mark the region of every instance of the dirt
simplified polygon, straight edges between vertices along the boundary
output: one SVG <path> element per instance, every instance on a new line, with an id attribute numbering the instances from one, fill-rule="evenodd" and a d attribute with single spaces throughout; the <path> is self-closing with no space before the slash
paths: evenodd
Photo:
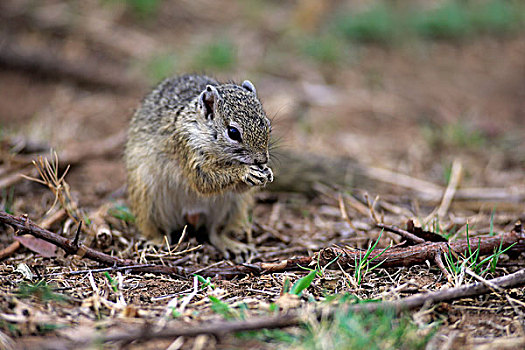
<path id="1" fill-rule="evenodd" d="M 2 25 L 29 47 L 45 47 L 46 42 L 65 57 L 88 60 L 94 56 L 121 63 L 123 73 L 146 75 L 136 64 L 171 48 L 181 62 L 175 73 L 182 73 L 198 43 L 212 41 L 217 32 L 239 45 L 236 64 L 227 71 L 208 70 L 221 79 L 252 79 L 268 114 L 274 119 L 273 129 L 280 148 L 355 159 L 364 165 L 382 168 L 445 187 L 452 162 L 457 158 L 464 168 L 460 188 L 496 188 L 523 195 L 525 187 L 525 33 L 503 38 L 482 37 L 466 42 L 417 42 L 397 47 L 352 45 L 352 58 L 333 65 L 316 62 L 293 51 L 274 52 L 291 35 L 285 24 L 297 8 L 290 4 L 279 6 L 273 2 L 254 14 L 243 4 L 218 1 L 164 3 L 157 20 L 138 21 L 128 9 L 85 1 L 75 29 L 64 34 L 20 26 L 16 16 Z M 305 273 L 281 273 L 237 278 L 231 281 L 212 278 L 215 288 L 198 292 L 178 319 L 165 319 L 169 300 L 185 297 L 193 291 L 193 278 L 187 277 L 109 272 L 114 279 L 122 278 L 119 288 L 127 306 L 123 308 L 103 273 L 68 275 L 67 271 L 99 268 L 98 263 L 58 252 L 57 258 L 43 258 L 24 248 L 0 262 L 1 314 L 17 315 L 16 331 L 2 320 L 0 330 L 15 340 L 18 348 L 44 347 L 42 343 L 67 344 L 77 336 L 90 337 L 95 328 L 113 331 L 138 327 L 147 321 L 159 327 L 178 323 L 199 324 L 222 318 L 210 308 L 209 293 L 232 305 L 245 302 L 250 316 L 266 314 L 270 304 L 278 299 L 286 278 L 295 281 Z M 81 85 L 70 79 L 59 80 L 0 66 L 0 135 L 8 140 L 15 136 L 62 151 L 82 142 L 96 143 L 125 129 L 134 109 L 151 84 L 141 84 L 126 92 Z M 364 249 L 380 235 L 368 213 L 346 204 L 352 226 L 341 216 L 338 189 L 326 188 L 312 195 L 261 192 L 255 209 L 253 237 L 260 253 L 255 261 L 271 261 L 309 254 L 336 243 Z M 432 344 L 452 348 L 474 347 L 510 337 L 524 337 L 524 303 L 511 303 L 506 297 L 525 301 L 525 290 L 522 286 L 507 293 L 468 298 L 430 308 L 423 317 L 426 323 L 441 321 Z M 452 286 L 442 272 L 430 263 L 419 267 L 378 269 L 366 275 L 361 285 L 353 285 L 341 271 L 330 271 L 304 292 L 300 305 L 333 293 L 351 293 L 362 299 L 375 298 L 393 299 Z M 91 213 L 105 203 L 125 203 L 125 174 L 120 147 L 114 155 L 88 158 L 73 165 L 66 178 L 74 200 L 85 213 Z M 444 218 L 440 219 L 441 228 L 460 231 L 453 239 L 464 239 L 467 222 L 471 235 L 489 233 L 492 219 L 495 232 L 509 232 L 517 220 L 525 220 L 524 198 L 469 199 L 455 200 Z M 412 188 L 381 183 L 381 187 L 353 189 L 353 195 L 368 210 L 361 193 L 368 192 L 371 200 L 380 195 L 377 210 L 386 222 L 402 227 L 408 218 L 424 219 L 441 201 L 418 198 Z M 112 231 L 112 243 L 100 250 L 142 262 L 165 263 L 176 259 L 165 254 L 165 247 L 148 244 L 132 224 L 104 216 Z M 55 198 L 46 187 L 24 179 L 0 191 L 4 206 L 13 190 L 11 211 L 18 215 L 26 213 L 35 223 L 44 217 Z M 15 294 L 24 278 L 16 269 L 23 262 L 36 274 L 63 273 L 45 279 L 70 300 L 45 302 L 36 295 L 24 299 Z M 212 348 L 271 348 L 272 344 L 230 336 L 223 339 L 206 338 L 184 339 L 183 349 L 203 343 Z M 70 2 L 50 1 L 29 12 L 26 2 L 7 2 L 3 6 L 15 14 L 57 16 L 73 9 Z M 221 261 L 218 251 L 206 243 L 195 252 L 187 252 L 181 266 L 198 266 L 204 268 Z M 524 268 L 524 254 L 501 258 L 501 266 L 484 278 L 500 276 Z M 7 147 L 1 149 L 0 178 L 15 169 Z M 130 348 L 167 348 L 174 340 L 129 344 Z M 0 249 L 13 242 L 13 230 L 0 226 Z M 72 237 L 74 229 L 67 230 L 65 218 L 52 225 L 49 230 Z M 49 330 L 38 328 L 40 318 L 53 320 L 69 327 Z M 380 241 L 381 248 L 401 239 L 388 233 Z M 98 18 L 106 26 L 96 35 L 92 22 Z M 195 238 L 184 241 L 179 250 L 197 246 Z M 126 30 L 137 43 L 125 44 Z M 240 19 L 230 24 L 230 15 Z M 398 292 L 394 291 L 404 283 L 408 285 Z"/>

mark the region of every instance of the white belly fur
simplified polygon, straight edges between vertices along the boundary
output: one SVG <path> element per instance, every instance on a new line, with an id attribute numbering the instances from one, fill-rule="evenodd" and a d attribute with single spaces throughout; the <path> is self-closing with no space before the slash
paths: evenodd
<path id="1" fill-rule="evenodd" d="M 208 230 L 215 230 L 219 225 L 224 224 L 233 203 L 239 199 L 240 194 L 232 192 L 226 192 L 222 194 L 204 196 L 196 192 L 183 180 L 181 182 L 182 176 L 175 176 L 173 171 L 169 172 L 169 167 L 164 167 L 163 170 L 158 169 L 163 173 L 161 177 L 155 176 L 149 176 L 145 178 L 154 179 L 158 180 L 148 184 L 148 189 L 155 198 L 152 204 L 151 214 L 159 227 L 167 234 L 173 231 L 182 229 L 186 223 L 186 215 L 199 214 L 199 224 L 205 225 Z M 168 179 L 168 181 L 158 181 L 159 178 Z"/>

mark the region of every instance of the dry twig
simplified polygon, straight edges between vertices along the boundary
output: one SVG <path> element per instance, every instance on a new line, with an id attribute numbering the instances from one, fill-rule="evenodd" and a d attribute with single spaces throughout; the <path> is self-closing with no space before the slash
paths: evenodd
<path id="1" fill-rule="evenodd" d="M 142 82 L 135 79 L 130 79 L 120 67 L 110 66 L 106 64 L 96 65 L 89 61 L 81 62 L 75 62 L 66 60 L 45 49 L 36 50 L 32 49 L 30 50 L 17 44 L 9 44 L 3 43 L 0 47 L 0 65 L 13 69 L 18 69 L 47 76 L 55 79 L 60 78 L 72 80 L 82 84 L 100 87 L 110 88 L 113 90 L 133 90 L 138 86 L 142 86 Z"/>
<path id="2" fill-rule="evenodd" d="M 398 228 L 394 226 L 388 225 L 381 223 L 376 223 L 376 227 L 380 228 L 386 231 L 392 232 L 398 234 L 409 242 L 414 245 L 424 243 L 427 242 L 423 239 L 405 230 Z"/>
<path id="3" fill-rule="evenodd" d="M 65 212 L 62 208 L 50 216 L 46 218 L 41 221 L 40 226 L 45 229 L 49 228 L 53 223 L 61 219 L 65 214 Z M 13 254 L 20 248 L 21 244 L 19 241 L 15 241 L 8 246 L 0 251 L 0 260 L 1 260 L 10 256 Z"/>
<path id="4" fill-rule="evenodd" d="M 304 311 L 299 311 L 268 317 L 258 317 L 246 320 L 232 321 L 219 321 L 200 325 L 182 326 L 178 325 L 158 331 L 153 331 L 147 323 L 140 329 L 118 332 L 107 335 L 101 335 L 80 341 L 84 343 L 102 343 L 122 341 L 126 342 L 135 341 L 143 341 L 151 339 L 172 338 L 183 336 L 193 337 L 204 334 L 211 335 L 219 338 L 231 333 L 244 331 L 281 328 L 296 326 L 305 322 Z M 394 301 L 385 301 L 377 303 L 365 303 L 327 308 L 318 308 L 315 312 L 316 317 L 323 317 L 332 316 L 337 312 L 347 313 L 352 312 L 373 312 L 384 309 L 391 309 L 398 313 L 404 311 L 443 302 L 490 293 L 492 289 L 485 283 L 479 282 L 463 286 L 442 290 L 435 292 L 419 294 Z M 525 285 L 525 268 L 512 274 L 492 279 L 487 282 L 502 289 L 507 289 Z"/>
<path id="5" fill-rule="evenodd" d="M 468 252 L 468 246 L 479 248 L 479 255 L 491 254 L 495 248 L 500 246 L 504 249 L 515 243 L 517 244 L 514 248 L 522 250 L 525 248 L 525 237 L 520 233 L 515 230 L 497 236 L 480 236 L 472 238 L 469 241 L 463 240 L 452 242 L 427 242 L 408 247 L 401 247 L 393 249 L 389 249 L 383 252 L 383 249 L 375 249 L 370 255 L 370 259 L 382 253 L 381 258 L 382 262 L 382 267 L 405 266 L 410 266 L 420 264 L 424 264 L 426 260 L 435 261 L 439 264 L 435 259 L 448 252 L 450 248 L 453 252 L 460 253 Z M 337 247 L 331 247 L 320 250 L 319 254 L 319 263 L 323 266 L 339 256 L 338 262 L 344 267 L 353 267 L 355 263 L 364 252 L 356 249 Z"/>
<path id="6" fill-rule="evenodd" d="M 471 238 L 469 242 L 465 240 L 448 243 L 444 242 L 427 242 L 406 248 L 402 247 L 389 249 L 383 252 L 383 249 L 375 249 L 370 255 L 370 260 L 382 252 L 382 267 L 405 266 L 423 264 L 428 260 L 433 260 L 441 267 L 438 260 L 442 254 L 448 252 L 448 248 L 455 252 L 460 253 L 466 252 L 469 246 L 479 247 L 481 255 L 492 252 L 496 246 L 504 248 L 516 243 L 515 249 L 522 251 L 525 247 L 525 239 L 520 225 L 517 224 L 512 232 L 496 236 Z M 259 262 L 250 264 L 218 266 L 204 270 L 200 270 L 204 276 L 219 276 L 227 279 L 242 275 L 270 273 L 301 270 L 305 267 L 318 262 L 323 266 L 328 264 L 337 258 L 341 266 L 353 268 L 356 260 L 362 256 L 363 251 L 347 248 L 332 247 L 323 249 L 313 256 L 299 257 L 276 262 Z M 11 226 L 21 232 L 30 234 L 54 244 L 65 250 L 69 254 L 76 254 L 110 266 L 127 266 L 136 265 L 132 259 L 123 259 L 108 255 L 86 246 L 82 242 L 77 245 L 72 241 L 57 235 L 34 224 L 24 217 L 17 217 L 0 211 L 0 221 Z M 155 265 L 147 267 L 129 269 L 138 272 L 146 272 L 184 276 L 192 275 L 197 269 L 188 267 Z"/>

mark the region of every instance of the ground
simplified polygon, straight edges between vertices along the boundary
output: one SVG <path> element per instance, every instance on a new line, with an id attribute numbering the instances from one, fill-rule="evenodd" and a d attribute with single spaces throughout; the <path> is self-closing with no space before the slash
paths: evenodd
<path id="1" fill-rule="evenodd" d="M 522 19 L 515 19 L 517 30 L 482 31 L 457 29 L 445 38 L 414 32 L 404 37 L 364 36 L 337 28 L 343 21 L 338 15 L 369 10 L 337 0 L 316 8 L 316 2 L 151 1 L 148 6 L 139 1 L 67 1 L 7 1 L 0 5 L 3 53 L 13 46 L 59 62 L 58 68 L 22 67 L 0 58 L 0 202 L 2 209 L 17 215 L 25 214 L 39 225 L 62 206 L 46 186 L 14 176 L 19 173 L 36 176 L 30 161 L 41 150 L 56 149 L 63 173 L 67 162 L 72 165 L 65 179 L 71 188 L 71 200 L 94 222 L 82 231 L 83 239 L 96 249 L 141 263 L 171 264 L 205 269 L 222 261 L 217 251 L 205 242 L 201 248 L 193 237 L 182 242 L 176 255 L 145 241 L 126 215 L 125 178 L 121 142 L 98 154 L 90 152 L 106 140 L 120 139 L 136 106 L 147 91 L 165 75 L 202 71 L 225 81 L 251 79 L 268 114 L 272 119 L 274 139 L 278 140 L 274 155 L 289 152 L 347 159 L 371 170 L 367 181 L 354 183 L 354 187 L 336 186 L 328 181 L 306 193 L 274 193 L 265 188 L 257 196 L 252 235 L 259 252 L 253 262 L 274 261 L 312 254 L 335 243 L 365 249 L 381 235 L 378 248 L 401 242 L 400 237 L 376 228 L 372 210 L 385 223 L 401 227 L 410 219 L 455 241 L 471 236 L 510 232 L 517 221 L 525 219 L 525 34 Z M 96 330 L 119 331 L 149 323 L 155 328 L 179 324 L 202 325 L 234 313 L 233 317 L 267 315 L 280 298 L 286 278 L 294 282 L 309 272 L 287 272 L 222 279 L 217 277 L 195 294 L 193 277 L 119 271 L 67 274 L 104 267 L 89 259 L 68 255 L 58 248 L 55 256 L 46 258 L 24 247 L 0 261 L 0 345 L 13 340 L 18 348 L 71 346 L 73 340 L 93 337 Z M 525 345 L 524 311 L 525 289 L 521 288 L 420 308 L 388 324 L 403 331 L 404 343 L 385 336 L 369 340 L 382 348 L 519 348 Z M 435 291 L 475 281 L 472 277 L 452 273 L 447 277 L 432 261 L 419 265 L 373 269 L 358 282 L 355 271 L 327 270 L 291 303 L 303 308 L 334 296 L 392 300 L 423 292 Z M 246 336 L 202 337 L 132 342 L 130 348 L 203 348 L 330 348 L 330 331 L 339 326 L 310 320 L 308 326 Z M 487 280 L 524 269 L 524 254 L 501 255 L 496 268 L 481 275 Z M 64 214 L 48 226 L 51 231 L 72 238 L 77 226 Z M 443 216 L 436 218 L 434 210 L 442 203 L 443 191 L 454 178 L 460 185 Z M 14 242 L 14 230 L 0 225 L 0 249 Z M 96 234 L 97 216 L 110 232 L 109 242 L 102 243 Z M 88 71 L 88 78 L 62 72 L 63 63 Z M 123 82 L 94 81 L 102 71 L 117 75 Z M 43 278 L 48 286 L 29 288 Z M 414 333 L 424 341 L 423 345 L 410 340 Z M 31 274 L 20 272 L 20 266 L 27 266 Z M 462 173 L 455 178 L 452 163 Z M 50 290 L 67 298 L 44 294 Z M 411 326 L 400 327 L 405 316 Z M 365 324 L 362 333 L 373 334 Z M 210 294 L 224 303 L 210 301 Z M 346 216 L 342 214 L 341 203 L 345 204 Z M 111 342 L 107 348 L 123 346 Z"/>

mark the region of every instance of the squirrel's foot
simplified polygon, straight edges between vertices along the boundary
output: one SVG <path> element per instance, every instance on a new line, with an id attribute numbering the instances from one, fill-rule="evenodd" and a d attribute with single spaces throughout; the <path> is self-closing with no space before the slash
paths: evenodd
<path id="1" fill-rule="evenodd" d="M 209 238 L 212 245 L 218 249 L 221 252 L 225 259 L 229 259 L 234 256 L 235 263 L 239 263 L 248 262 L 252 259 L 256 252 L 255 248 L 251 245 L 236 241 L 230 238 L 223 234 L 219 234 L 210 234 Z"/>
<path id="2" fill-rule="evenodd" d="M 243 182 L 251 186 L 263 186 L 273 181 L 273 173 L 271 169 L 266 165 L 250 165 L 247 172 L 243 178 Z"/>

